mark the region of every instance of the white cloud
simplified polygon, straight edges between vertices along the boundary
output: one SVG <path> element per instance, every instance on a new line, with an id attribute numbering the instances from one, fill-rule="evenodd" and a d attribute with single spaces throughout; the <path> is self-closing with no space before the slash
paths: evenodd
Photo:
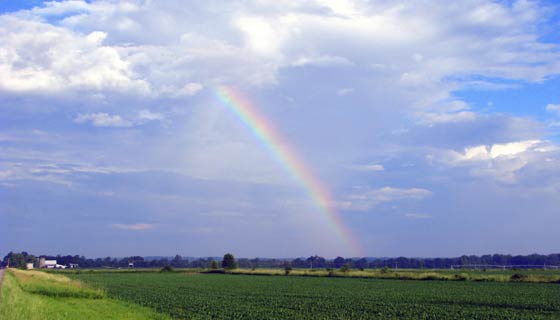
<path id="1" fill-rule="evenodd" d="M 194 82 L 186 84 L 179 92 L 179 95 L 193 96 L 203 88 L 202 84 Z"/>
<path id="2" fill-rule="evenodd" d="M 365 211 L 371 209 L 377 205 L 384 202 L 391 202 L 403 200 L 420 200 L 428 197 L 432 195 L 432 192 L 426 189 L 420 188 L 410 188 L 408 189 L 387 187 L 377 189 L 363 188 L 357 188 L 355 192 L 344 196 L 343 200 L 338 202 L 337 204 L 340 209 L 356 211 Z"/>
<path id="3" fill-rule="evenodd" d="M 521 141 L 502 144 L 494 144 L 488 147 L 489 146 L 482 145 L 465 148 L 464 153 L 462 154 L 456 154 L 454 161 L 458 162 L 465 161 L 482 161 L 491 159 L 495 159 L 499 157 L 515 158 L 516 156 L 542 144 L 542 141 L 536 140 L 528 140 L 526 141 Z"/>
<path id="4" fill-rule="evenodd" d="M 546 106 L 546 110 L 557 115 L 560 115 L 560 105 L 554 104 L 549 104 Z"/>
<path id="5" fill-rule="evenodd" d="M 530 166 L 540 166 L 544 162 L 549 161 L 554 154 L 558 150 L 557 146 L 546 141 L 536 140 L 526 140 L 500 144 L 486 145 L 481 145 L 465 148 L 464 152 L 448 151 L 434 159 L 448 166 L 455 167 L 466 167 L 470 169 L 470 173 L 475 176 L 489 177 L 507 183 L 516 183 L 519 171 Z"/>
<path id="6" fill-rule="evenodd" d="M 95 31 L 86 36 L 86 40 L 91 43 L 95 45 L 100 45 L 107 36 L 107 33 L 98 31 Z"/>
<path id="7" fill-rule="evenodd" d="M 110 115 L 106 113 L 93 113 L 89 114 L 79 114 L 74 120 L 75 123 L 82 123 L 91 122 L 92 125 L 99 127 L 129 127 L 133 125 L 130 121 L 124 120 L 121 116 L 117 115 Z"/>
<path id="8" fill-rule="evenodd" d="M 511 6 L 485 1 L 459 1 L 453 6 L 441 6 L 412 2 L 317 1 L 305 3 L 251 1 L 225 4 L 212 2 L 192 3 L 189 7 L 178 1 L 152 2 L 65 1 L 44 3 L 40 8 L 2 16 L 0 20 L 0 34 L 4 40 L 0 48 L 0 86 L 10 90 L 49 90 L 69 88 L 88 88 L 140 93 L 155 96 L 191 96 L 202 88 L 202 84 L 230 83 L 253 86 L 276 85 L 279 71 L 287 67 L 383 66 L 367 76 L 383 92 L 400 95 L 409 102 L 399 107 L 425 107 L 449 97 L 450 91 L 469 84 L 470 75 L 538 81 L 559 72 L 558 48 L 553 45 L 540 43 L 532 25 L 540 20 L 546 12 L 534 4 L 519 2 Z M 421 115 L 422 119 L 436 123 L 473 120 L 473 115 L 465 111 L 449 114 L 450 109 Z M 501 84 L 486 80 L 488 86 Z"/>
<path id="9" fill-rule="evenodd" d="M 337 95 L 340 96 L 345 96 L 350 94 L 354 92 L 354 88 L 342 88 L 337 90 Z"/>
<path id="10" fill-rule="evenodd" d="M 236 19 L 234 23 L 245 35 L 249 47 L 259 54 L 268 55 L 277 55 L 281 44 L 282 39 L 281 32 L 282 28 L 273 27 L 268 19 L 263 17 L 251 16 L 243 16 Z"/>
<path id="11" fill-rule="evenodd" d="M 513 142 L 504 144 L 494 144 L 491 148 L 489 153 L 491 158 L 504 157 L 511 157 L 521 153 L 525 152 L 530 149 L 541 143 L 541 141 L 537 140 L 528 140 L 526 141 Z"/>
<path id="12" fill-rule="evenodd" d="M 421 113 L 418 115 L 420 123 L 428 125 L 432 125 L 442 123 L 464 122 L 477 120 L 476 119 L 477 116 L 475 112 L 463 111 L 462 112 L 450 113 Z"/>
<path id="13" fill-rule="evenodd" d="M 32 20 L 24 20 L 8 15 L 1 15 L 0 20 L 0 36 L 3 40 L 0 44 L 0 89 L 11 91 L 44 91 L 48 92 L 69 89 L 77 90 L 81 89 L 131 91 L 144 94 L 149 91 L 149 86 L 135 75 L 125 57 L 123 57 L 117 48 L 100 44 L 106 36 L 105 32 L 95 31 L 85 36 L 63 28 Z"/>
<path id="14" fill-rule="evenodd" d="M 109 227 L 116 229 L 124 230 L 139 231 L 143 231 L 147 230 L 152 229 L 156 226 L 155 224 L 139 223 L 136 223 L 132 224 L 113 224 Z"/>
<path id="15" fill-rule="evenodd" d="M 165 116 L 163 114 L 159 113 L 152 112 L 149 110 L 141 110 L 139 113 L 139 117 L 140 121 L 146 121 L 161 120 L 165 119 Z"/>
<path id="16" fill-rule="evenodd" d="M 432 217 L 432 216 L 427 214 L 413 213 L 408 213 L 404 215 L 407 218 L 416 220 L 421 219 L 431 219 Z"/>
<path id="17" fill-rule="evenodd" d="M 0 158 L 0 181 L 14 182 L 27 180 L 34 181 L 52 183 L 71 187 L 74 183 L 76 178 L 85 174 L 91 175 L 100 174 L 106 175 L 123 173 L 146 172 L 146 169 L 137 169 L 129 167 L 103 166 L 90 163 L 91 158 L 87 161 L 70 163 L 68 158 L 64 159 L 52 152 L 46 155 L 39 152 L 17 153 L 12 150 L 5 148 L 0 148 L 1 153 L 7 158 Z"/>
<path id="18" fill-rule="evenodd" d="M 374 163 L 370 163 L 372 164 L 358 165 L 356 165 L 350 166 L 351 169 L 361 171 L 384 171 L 385 169 L 382 165 Z"/>
<path id="19" fill-rule="evenodd" d="M 300 57 L 298 58 L 290 65 L 298 67 L 308 66 L 329 67 L 345 67 L 355 65 L 351 61 L 346 58 L 337 56 L 320 55 L 322 56 Z"/>

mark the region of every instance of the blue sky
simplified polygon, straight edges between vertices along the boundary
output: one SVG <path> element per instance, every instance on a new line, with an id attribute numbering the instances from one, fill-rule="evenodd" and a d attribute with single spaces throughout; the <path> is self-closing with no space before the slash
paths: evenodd
<path id="1" fill-rule="evenodd" d="M 468 0 L 444 4 L 438 1 L 230 1 L 163 1 L 0 1 L 0 252 L 23 250 L 39 253 L 82 254 L 89 256 L 160 255 L 214 256 L 229 251 L 239 256 L 291 257 L 318 254 L 326 256 L 451 256 L 463 254 L 557 252 L 560 198 L 560 61 L 559 6 L 553 1 L 506 1 Z M 307 192 L 240 122 L 215 101 L 215 87 L 228 86 L 247 97 L 331 193 L 330 204 L 363 249 L 356 253 L 338 238 Z"/>

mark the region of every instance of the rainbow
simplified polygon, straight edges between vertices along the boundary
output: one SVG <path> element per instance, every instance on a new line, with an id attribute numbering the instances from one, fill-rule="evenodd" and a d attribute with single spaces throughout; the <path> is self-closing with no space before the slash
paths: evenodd
<path id="1" fill-rule="evenodd" d="M 300 185 L 306 190 L 315 205 L 340 239 L 344 242 L 355 255 L 360 255 L 362 251 L 358 243 L 352 234 L 343 223 L 333 207 L 328 190 L 312 173 L 310 169 L 301 161 L 297 155 L 281 137 L 274 128 L 263 116 L 258 113 L 256 108 L 244 97 L 233 89 L 225 86 L 221 86 L 214 89 L 215 96 L 219 103 L 226 108 L 239 119 L 250 132 Z"/>

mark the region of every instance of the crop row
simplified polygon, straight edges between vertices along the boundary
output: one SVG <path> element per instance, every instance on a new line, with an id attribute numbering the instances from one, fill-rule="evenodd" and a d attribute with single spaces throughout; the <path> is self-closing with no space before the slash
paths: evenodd
<path id="1" fill-rule="evenodd" d="M 560 285 L 552 284 L 469 282 L 415 281 L 296 277 L 281 277 L 185 274 L 81 274 L 74 277 L 99 287 L 105 288 L 110 296 L 140 304 L 168 314 L 175 318 L 184 319 L 369 319 L 560 319 Z"/>

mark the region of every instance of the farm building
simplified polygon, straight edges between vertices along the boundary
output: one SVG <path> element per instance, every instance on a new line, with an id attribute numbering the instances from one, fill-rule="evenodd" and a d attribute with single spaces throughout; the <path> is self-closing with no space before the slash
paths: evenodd
<path id="1" fill-rule="evenodd" d="M 56 260 L 44 260 L 42 257 L 40 262 L 41 268 L 52 269 L 66 269 L 66 266 L 56 263 Z"/>
<path id="2" fill-rule="evenodd" d="M 34 269 L 34 264 L 32 263 L 27 263 L 26 265 L 26 269 L 29 270 Z"/>

